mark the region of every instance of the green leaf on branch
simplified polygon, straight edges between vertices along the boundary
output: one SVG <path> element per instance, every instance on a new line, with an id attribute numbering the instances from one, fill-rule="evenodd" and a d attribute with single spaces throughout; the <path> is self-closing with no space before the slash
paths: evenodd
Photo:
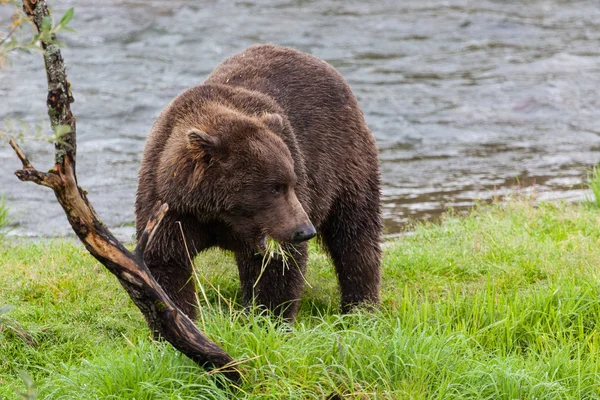
<path id="1" fill-rule="evenodd" d="M 67 26 L 61 26 L 60 29 L 62 31 L 71 32 L 75 32 L 77 31 Z"/>
<path id="2" fill-rule="evenodd" d="M 74 8 L 69 8 L 62 17 L 57 30 L 62 28 L 66 26 L 71 20 L 74 14 Z"/>
<path id="3" fill-rule="evenodd" d="M 72 130 L 71 126 L 67 125 L 57 125 L 54 129 L 54 134 L 50 141 L 51 142 L 57 142 L 61 144 L 64 144 L 63 136 L 68 134 L 72 132 Z"/>
<path id="4" fill-rule="evenodd" d="M 69 133 L 71 133 L 72 130 L 70 126 L 68 125 L 57 125 L 55 129 L 54 130 L 55 135 L 54 135 L 56 139 L 58 139 L 65 135 Z"/>
<path id="5" fill-rule="evenodd" d="M 42 22 L 40 30 L 42 33 L 47 32 L 49 32 L 52 28 L 52 18 L 49 16 L 45 16 L 42 20 Z"/>

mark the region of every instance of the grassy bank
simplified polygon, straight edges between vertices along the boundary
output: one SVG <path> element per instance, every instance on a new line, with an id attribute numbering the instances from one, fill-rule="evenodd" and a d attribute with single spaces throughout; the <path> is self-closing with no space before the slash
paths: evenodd
<path id="1" fill-rule="evenodd" d="M 374 314 L 337 315 L 338 297 L 333 270 L 325 255 L 313 247 L 308 278 L 312 288 L 307 288 L 299 318 L 291 331 L 281 328 L 268 318 L 246 315 L 237 306 L 239 287 L 232 257 L 214 250 L 196 260 L 206 297 L 200 295 L 201 315 L 197 324 L 242 364 L 247 382 L 239 388 L 220 389 L 213 379 L 168 345 L 151 341 L 145 323 L 117 282 L 77 244 L 65 240 L 20 244 L 3 243 L 0 249 L 0 304 L 16 307 L 0 316 L 0 398 L 18 399 L 15 389 L 26 390 L 18 374 L 25 370 L 36 383 L 39 398 L 91 399 L 96 398 L 135 399 L 324 398 L 334 392 L 348 398 L 369 399 L 423 398 L 432 399 L 466 398 L 479 399 L 561 399 L 600 398 L 600 209 L 590 206 L 542 204 L 536 208 L 522 201 L 502 206 L 490 206 L 466 216 L 448 216 L 438 225 L 418 225 L 412 234 L 386 245 L 383 265 L 382 310 Z"/>

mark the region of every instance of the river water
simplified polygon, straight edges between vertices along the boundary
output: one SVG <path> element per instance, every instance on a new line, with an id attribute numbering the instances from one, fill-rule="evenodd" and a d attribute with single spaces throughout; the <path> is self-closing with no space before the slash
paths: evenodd
<path id="1" fill-rule="evenodd" d="M 136 177 L 144 141 L 155 117 L 170 100 L 185 89 L 201 83 L 218 62 L 254 43 L 269 42 L 291 46 L 319 57 L 334 65 L 351 84 L 380 148 L 386 233 L 399 232 L 406 220 L 433 218 L 450 207 L 465 209 L 480 201 L 509 193 L 517 186 L 523 191 L 534 191 L 538 198 L 582 199 L 586 169 L 600 160 L 600 9 L 599 1 L 529 0 L 427 1 L 423 0 L 161 1 L 126 0 L 80 1 L 50 0 L 56 16 L 74 4 L 77 11 L 71 25 L 78 32 L 61 34 L 59 39 L 68 46 L 63 50 L 75 100 L 72 108 L 78 120 L 78 171 L 80 185 L 85 188 L 101 219 L 124 236 L 131 235 Z M 0 190 L 10 207 L 14 234 L 29 236 L 63 235 L 71 231 L 50 189 L 19 182 L 12 173 L 20 164 L 5 142 L 0 148 Z M 13 65 L 0 73 L 0 118 L 22 119 L 31 126 L 46 123 L 45 108 L 46 81 L 40 54 L 18 55 L 12 57 Z M 35 166 L 43 170 L 52 165 L 53 147 L 45 142 L 26 142 L 23 146 Z M 0 6 L 0 27 L 7 27 L 9 13 Z"/>

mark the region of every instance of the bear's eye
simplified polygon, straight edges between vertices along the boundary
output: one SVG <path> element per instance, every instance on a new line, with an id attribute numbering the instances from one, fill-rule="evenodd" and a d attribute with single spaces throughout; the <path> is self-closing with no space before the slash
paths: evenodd
<path id="1" fill-rule="evenodd" d="M 281 184 L 276 184 L 271 187 L 271 193 L 274 195 L 279 195 L 285 192 L 285 185 Z"/>

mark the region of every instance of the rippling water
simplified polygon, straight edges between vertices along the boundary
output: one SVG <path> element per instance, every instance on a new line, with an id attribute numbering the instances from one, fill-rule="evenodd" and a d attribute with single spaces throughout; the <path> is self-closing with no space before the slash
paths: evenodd
<path id="1" fill-rule="evenodd" d="M 113 228 L 132 223 L 136 178 L 144 140 L 156 115 L 172 98 L 190 86 L 199 84 L 220 61 L 254 43 L 270 42 L 294 47 L 330 62 L 349 80 L 380 147 L 385 221 L 388 233 L 397 232 L 405 220 L 429 218 L 450 207 L 470 207 L 475 201 L 506 193 L 518 183 L 522 187 L 534 187 L 540 197 L 581 198 L 586 169 L 600 160 L 600 45 L 600 7 L 597 1 L 532 0 L 520 1 L 327 0 L 313 1 L 145 1 L 139 0 L 69 1 L 50 1 L 56 16 L 72 5 L 77 9 L 72 25 L 78 32 L 59 36 L 68 47 L 63 50 L 75 99 L 73 110 L 78 120 L 78 170 L 80 185 L 85 188 L 100 217 Z M 70 229 L 50 190 L 18 181 L 11 173 L 20 166 L 7 145 L 0 148 L 0 192 L 11 206 L 15 235 L 55 235 L 68 233 Z M 11 117 L 33 124 L 45 123 L 45 75 L 40 54 L 13 56 L 13 67 L 0 72 L 0 119 Z M 29 142 L 23 145 L 37 168 L 46 169 L 52 165 L 52 145 Z M 9 14 L 0 7 L 0 25 L 6 27 Z M 121 228 L 122 236 L 132 230 Z"/>

